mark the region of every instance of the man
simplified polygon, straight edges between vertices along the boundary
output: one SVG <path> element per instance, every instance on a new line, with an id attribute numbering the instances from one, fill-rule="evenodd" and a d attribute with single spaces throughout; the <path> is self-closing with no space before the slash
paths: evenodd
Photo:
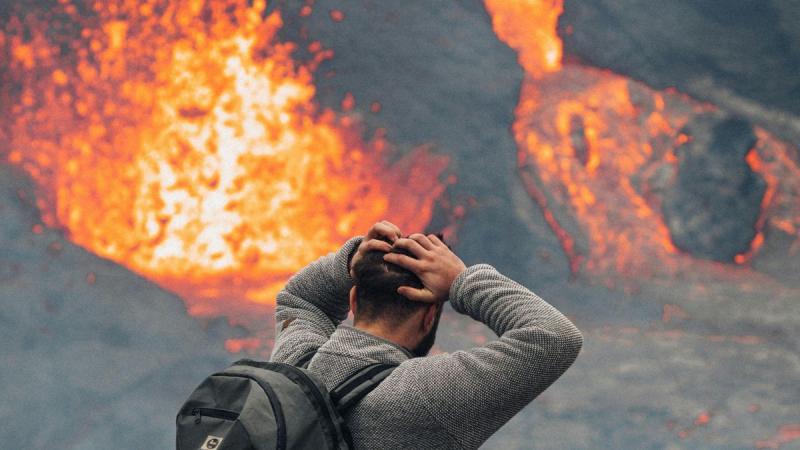
<path id="1" fill-rule="evenodd" d="M 499 273 L 492 267 L 483 263 L 468 268 L 436 235 L 413 234 L 405 239 L 395 225 L 385 221 L 375 224 L 363 238 L 352 238 L 338 252 L 322 257 L 294 275 L 278 296 L 276 313 L 277 337 L 271 360 L 295 364 L 306 352 L 318 350 L 308 366 L 330 389 L 361 368 L 376 362 L 398 365 L 392 374 L 347 413 L 346 419 L 357 449 L 473 449 L 479 446 L 570 367 L 582 347 L 582 334 L 564 315 L 524 287 Z M 432 345 L 443 302 L 449 300 L 454 310 L 487 324 L 500 339 L 466 351 L 425 356 Z M 352 308 L 354 316 L 354 327 L 340 325 Z"/>

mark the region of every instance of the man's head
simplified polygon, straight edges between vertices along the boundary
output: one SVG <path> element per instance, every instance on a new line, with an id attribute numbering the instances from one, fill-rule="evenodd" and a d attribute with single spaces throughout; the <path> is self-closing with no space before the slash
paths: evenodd
<path id="1" fill-rule="evenodd" d="M 410 350 L 415 356 L 425 356 L 433 345 L 442 308 L 440 304 L 434 304 L 412 301 L 398 293 L 398 287 L 403 286 L 422 288 L 423 284 L 417 275 L 404 268 L 384 260 L 385 251 L 371 250 L 366 252 L 352 267 L 355 286 L 351 293 L 351 307 L 354 312 L 354 326 L 377 326 L 388 333 L 402 334 L 407 341 L 411 341 Z M 393 248 L 392 252 L 413 256 L 407 251 Z"/>

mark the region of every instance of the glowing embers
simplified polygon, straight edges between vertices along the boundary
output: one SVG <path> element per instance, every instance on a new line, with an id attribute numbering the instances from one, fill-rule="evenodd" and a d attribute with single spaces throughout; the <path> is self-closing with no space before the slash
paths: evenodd
<path id="1" fill-rule="evenodd" d="M 383 162 L 387 145 L 381 134 L 365 143 L 353 118 L 315 107 L 312 72 L 331 53 L 315 45 L 311 61 L 300 63 L 291 58 L 296 46 L 275 40 L 282 23 L 279 13 L 266 14 L 264 1 L 95 2 L 89 15 L 67 1 L 47 17 L 40 10 L 12 18 L 2 42 L 11 59 L 12 82 L 1 98 L 19 98 L 11 108 L 1 110 L 12 140 L 0 144 L 9 161 L 23 166 L 37 180 L 48 224 L 65 228 L 72 240 L 96 253 L 119 262 L 186 296 L 194 314 L 217 314 L 240 306 L 212 301 L 220 296 L 270 302 L 287 277 L 312 259 L 338 247 L 346 238 L 364 231 L 377 220 L 387 217 L 406 230 L 420 230 L 429 222 L 433 202 L 444 187 L 436 180 L 447 161 L 418 150 L 390 168 Z M 49 30 L 51 21 L 80 29 Z"/>

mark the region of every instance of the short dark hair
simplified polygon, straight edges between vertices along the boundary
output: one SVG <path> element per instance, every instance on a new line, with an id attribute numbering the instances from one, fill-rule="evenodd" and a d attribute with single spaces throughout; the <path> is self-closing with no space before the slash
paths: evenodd
<path id="1" fill-rule="evenodd" d="M 429 305 L 424 303 L 411 301 L 397 292 L 398 287 L 403 286 L 422 288 L 423 284 L 417 276 L 412 272 L 395 264 L 384 261 L 383 256 L 387 253 L 377 250 L 373 250 L 365 253 L 353 267 L 354 279 L 356 290 L 356 300 L 358 320 L 373 321 L 379 319 L 387 319 L 397 321 L 402 321 L 420 309 L 424 308 Z M 393 249 L 392 253 L 399 253 L 415 257 L 403 249 Z"/>

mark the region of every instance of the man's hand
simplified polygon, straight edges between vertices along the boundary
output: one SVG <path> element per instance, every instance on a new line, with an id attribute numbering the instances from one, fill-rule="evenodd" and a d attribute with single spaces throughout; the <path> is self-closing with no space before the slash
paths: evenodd
<path id="1" fill-rule="evenodd" d="M 422 289 L 405 286 L 399 288 L 398 293 L 413 301 L 417 301 L 429 303 L 442 303 L 448 301 L 450 288 L 458 275 L 467 268 L 461 259 L 456 255 L 435 235 L 412 234 L 409 238 L 400 238 L 395 240 L 393 247 L 405 249 L 417 258 L 397 253 L 387 253 L 384 257 L 385 261 L 398 265 L 409 270 L 418 276 L 424 285 Z"/>
<path id="2" fill-rule="evenodd" d="M 353 277 L 353 268 L 358 260 L 362 258 L 364 253 L 373 250 L 380 250 L 386 252 L 391 251 L 392 245 L 401 235 L 400 229 L 395 225 L 387 221 L 382 221 L 373 225 L 364 237 L 362 241 L 351 260 L 349 267 L 349 274 Z"/>

